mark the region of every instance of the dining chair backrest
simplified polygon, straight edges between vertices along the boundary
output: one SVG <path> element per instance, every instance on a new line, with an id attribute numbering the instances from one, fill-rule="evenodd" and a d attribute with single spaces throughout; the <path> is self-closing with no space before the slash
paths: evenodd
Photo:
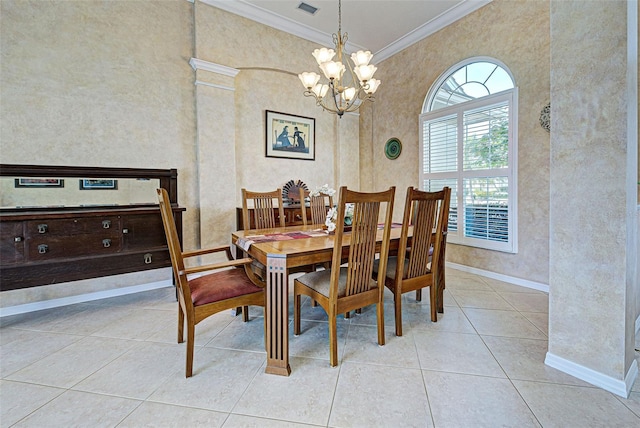
<path id="1" fill-rule="evenodd" d="M 395 186 L 384 192 L 365 193 L 348 190 L 346 186 L 340 187 L 337 218 L 344 219 L 349 203 L 353 208 L 353 213 L 350 233 L 346 236 L 344 221 L 336 221 L 335 245 L 333 250 L 331 284 L 329 300 L 338 299 L 340 272 L 340 266 L 344 264 L 342 250 L 344 240 L 349 239 L 349 249 L 346 266 L 347 272 L 344 296 L 348 297 L 369 291 L 377 286 L 381 300 L 384 287 L 384 279 L 381 277 L 379 287 L 372 278 L 373 267 L 377 252 L 376 248 L 377 234 L 382 232 L 382 239 L 379 251 L 381 269 L 385 269 L 389 250 L 389 243 L 395 188 Z M 380 217 L 381 204 L 385 204 L 384 222 L 380 231 L 378 224 Z"/>
<path id="2" fill-rule="evenodd" d="M 333 197 L 322 193 L 313 197 L 310 192 L 300 188 L 300 199 L 302 207 L 302 216 L 304 225 L 310 224 L 313 225 L 322 225 L 325 223 L 328 210 L 333 206 Z M 311 216 L 309 220 L 304 204 L 306 199 L 308 199 Z"/>
<path id="3" fill-rule="evenodd" d="M 397 257 L 389 259 L 389 269 L 385 270 L 381 269 L 377 272 L 386 272 L 385 284 L 394 294 L 396 336 L 402 336 L 401 295 L 408 292 L 416 291 L 416 300 L 421 301 L 421 290 L 426 287 L 430 287 L 430 310 L 432 322 L 437 322 L 437 312 L 443 312 L 442 299 L 442 289 L 444 273 L 439 270 L 443 263 L 439 259 L 445 256 L 446 235 L 447 231 L 451 190 L 447 187 L 437 192 L 425 192 L 409 187 L 407 192 L 400 239 Z M 409 242 L 409 233 L 412 227 L 411 239 Z M 395 262 L 395 272 L 393 268 Z"/>
<path id="4" fill-rule="evenodd" d="M 249 191 L 244 188 L 242 189 L 243 211 L 243 229 L 248 230 L 253 228 L 258 229 L 262 229 L 278 227 L 285 227 L 285 216 L 284 212 L 282 192 L 281 188 L 268 192 L 261 192 Z M 251 227 L 250 210 L 253 212 L 254 227 Z M 248 206 L 251 201 L 252 207 Z M 276 208 L 278 214 L 276 215 Z"/>
<path id="5" fill-rule="evenodd" d="M 185 272 L 185 264 L 182 255 L 182 251 L 168 194 L 165 189 L 157 189 L 159 206 L 168 246 L 175 282 L 178 289 L 178 299 L 181 306 L 186 310 L 191 305 L 192 310 L 192 304 L 191 293 Z"/>
<path id="6" fill-rule="evenodd" d="M 425 192 L 409 187 L 407 191 L 399 249 L 409 249 L 409 251 L 399 251 L 396 269 L 396 278 L 400 278 L 404 281 L 415 279 L 430 273 L 437 266 L 448 225 L 448 217 L 451 191 L 448 186 L 437 192 Z M 411 243 L 408 245 L 409 229 L 412 225 L 413 229 Z"/>

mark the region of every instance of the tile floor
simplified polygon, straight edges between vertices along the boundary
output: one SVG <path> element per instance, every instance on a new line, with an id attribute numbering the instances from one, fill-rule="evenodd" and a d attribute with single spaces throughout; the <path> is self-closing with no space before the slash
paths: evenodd
<path id="1" fill-rule="evenodd" d="M 547 342 L 547 294 L 448 268 L 445 312 L 436 324 L 429 321 L 429 302 L 416 303 L 411 294 L 404 297 L 404 337 L 394 336 L 392 299 L 386 296 L 386 346 L 376 345 L 375 310 L 369 309 L 347 321 L 341 318 L 338 327 L 340 366 L 330 368 L 326 316 L 321 308 L 312 308 L 307 301 L 303 307 L 302 335 L 290 339 L 292 374 L 289 378 L 264 374 L 263 326 L 260 308 L 252 308 L 249 324 L 227 312 L 210 318 L 197 326 L 194 377 L 184 379 L 185 346 L 175 343 L 177 311 L 172 289 L 168 288 L 0 319 L 0 427 L 137 427 L 148 426 L 267 427 L 499 427 L 636 427 L 640 426 L 640 380 L 628 399 L 623 399 L 544 365 Z"/>

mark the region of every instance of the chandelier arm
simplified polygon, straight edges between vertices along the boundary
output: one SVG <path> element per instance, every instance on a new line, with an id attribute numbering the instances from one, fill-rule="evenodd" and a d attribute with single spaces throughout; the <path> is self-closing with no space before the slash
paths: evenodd
<path id="1" fill-rule="evenodd" d="M 338 88 L 337 92 L 336 94 L 335 82 L 332 81 L 331 85 L 330 83 L 331 93 L 331 97 L 335 106 L 337 112 L 343 111 L 342 107 L 342 103 L 340 101 L 340 105 L 338 105 L 338 100 L 340 97 L 340 92 L 341 94 L 340 88 L 341 84 Z"/>

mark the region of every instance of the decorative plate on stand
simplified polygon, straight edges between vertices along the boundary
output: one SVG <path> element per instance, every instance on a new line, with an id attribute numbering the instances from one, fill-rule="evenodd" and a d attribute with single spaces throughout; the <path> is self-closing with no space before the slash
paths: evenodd
<path id="1" fill-rule="evenodd" d="M 299 204 L 300 202 L 299 189 L 301 188 L 305 190 L 305 191 L 309 191 L 307 185 L 300 180 L 289 180 L 283 187 L 282 194 L 284 203 L 295 204 Z"/>

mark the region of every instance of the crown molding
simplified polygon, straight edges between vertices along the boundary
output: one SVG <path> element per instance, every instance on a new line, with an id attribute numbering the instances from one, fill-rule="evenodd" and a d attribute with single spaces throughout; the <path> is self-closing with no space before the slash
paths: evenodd
<path id="1" fill-rule="evenodd" d="M 200 0 L 200 2 L 229 12 L 294 35 L 321 45 L 325 45 L 329 46 L 333 45 L 333 38 L 332 34 L 326 33 L 277 14 L 255 5 L 239 0 L 230 1 L 228 0 Z M 346 46 L 346 50 L 351 51 L 364 50 L 365 48 L 359 45 L 347 41 Z"/>
<path id="2" fill-rule="evenodd" d="M 319 44 L 329 46 L 333 44 L 332 34 L 325 33 L 257 6 L 248 3 L 242 0 L 199 0 L 203 3 L 249 19 Z M 493 0 L 467 0 L 453 7 L 432 20 L 426 23 L 390 44 L 374 54 L 377 61 L 386 59 L 415 43 L 449 25 L 454 22 L 491 2 Z M 366 49 L 361 46 L 348 41 L 346 46 L 348 52 Z"/>
<path id="3" fill-rule="evenodd" d="M 403 36 L 379 51 L 375 53 L 377 61 L 381 61 L 390 57 L 404 49 L 429 36 L 489 3 L 494 0 L 466 0 L 441 14 L 437 17 Z"/>

